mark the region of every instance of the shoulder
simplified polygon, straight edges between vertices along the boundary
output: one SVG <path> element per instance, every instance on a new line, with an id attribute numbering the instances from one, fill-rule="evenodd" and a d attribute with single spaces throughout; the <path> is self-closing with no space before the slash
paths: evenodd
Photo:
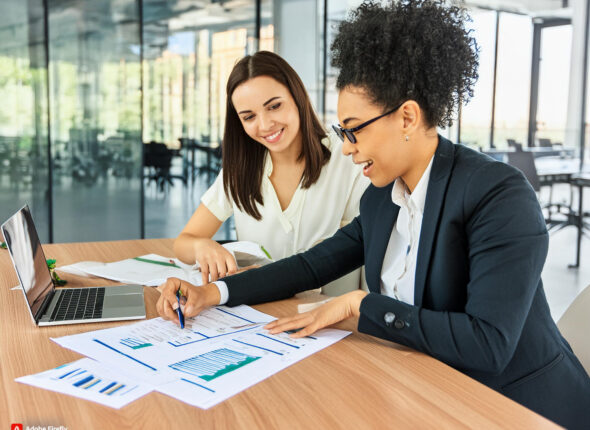
<path id="1" fill-rule="evenodd" d="M 486 184 L 493 185 L 509 180 L 524 184 L 529 184 L 521 171 L 506 163 L 494 159 L 485 154 L 459 144 L 454 144 L 455 157 L 454 174 L 464 179 L 466 188 L 486 187 Z"/>

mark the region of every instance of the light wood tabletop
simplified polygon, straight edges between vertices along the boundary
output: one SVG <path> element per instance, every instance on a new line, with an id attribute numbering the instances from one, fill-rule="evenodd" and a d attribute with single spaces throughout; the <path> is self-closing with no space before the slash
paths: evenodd
<path id="1" fill-rule="evenodd" d="M 214 428 L 218 429 L 261 428 L 375 428 L 474 428 L 483 429 L 506 428 L 558 428 L 555 424 L 433 358 L 405 347 L 356 332 L 356 320 L 347 320 L 334 327 L 354 332 L 343 340 L 297 363 L 210 409 L 203 410 L 154 392 L 118 410 L 80 399 L 15 382 L 15 378 L 39 372 L 79 359 L 80 355 L 57 345 L 50 338 L 133 323 L 116 322 L 44 327 L 35 327 L 26 308 L 22 291 L 11 289 L 18 281 L 7 251 L 0 249 L 0 384 L 2 391 L 0 398 L 0 428 L 9 429 L 11 423 L 21 423 L 25 426 L 57 427 L 62 426 L 69 429 L 148 428 Z M 144 240 L 43 245 L 47 258 L 56 258 L 58 267 L 80 261 L 113 261 L 151 253 L 172 257 L 172 239 Z M 254 306 L 261 311 L 278 317 L 296 313 L 297 305 L 310 298 L 294 298 L 287 300 Z M 157 317 L 155 306 L 159 293 L 154 288 L 144 287 L 147 318 Z M 65 275 L 69 286 L 112 285 L 111 281 Z"/>

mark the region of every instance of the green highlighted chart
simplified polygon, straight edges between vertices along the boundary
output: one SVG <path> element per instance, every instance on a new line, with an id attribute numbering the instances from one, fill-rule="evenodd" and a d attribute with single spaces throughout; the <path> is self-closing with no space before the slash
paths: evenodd
<path id="1" fill-rule="evenodd" d="M 130 337 L 122 339 L 121 339 L 120 343 L 134 350 L 146 347 L 152 346 L 152 343 L 146 342 L 141 339 Z"/>
<path id="2" fill-rule="evenodd" d="M 252 356 L 226 348 L 222 348 L 203 354 L 169 365 L 173 369 L 196 376 L 206 381 L 210 381 L 216 378 L 238 369 L 248 364 L 261 358 L 257 356 Z"/>

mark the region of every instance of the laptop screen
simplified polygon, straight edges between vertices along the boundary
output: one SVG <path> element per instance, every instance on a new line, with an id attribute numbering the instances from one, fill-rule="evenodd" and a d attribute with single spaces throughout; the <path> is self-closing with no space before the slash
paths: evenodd
<path id="1" fill-rule="evenodd" d="M 25 206 L 2 225 L 2 231 L 16 270 L 19 279 L 24 291 L 34 319 L 45 298 L 54 289 L 50 274 L 37 232 L 28 206 Z"/>

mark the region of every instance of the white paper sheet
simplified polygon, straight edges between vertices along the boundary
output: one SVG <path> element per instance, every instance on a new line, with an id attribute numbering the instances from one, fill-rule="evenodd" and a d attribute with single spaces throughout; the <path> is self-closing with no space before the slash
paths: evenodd
<path id="1" fill-rule="evenodd" d="M 286 333 L 271 335 L 261 326 L 275 318 L 246 306 L 231 308 L 220 306 L 205 311 L 195 318 L 187 318 L 185 329 L 181 329 L 174 323 L 158 318 L 120 327 L 53 339 L 58 344 L 117 368 L 125 374 L 154 385 L 158 391 L 200 408 L 208 408 L 226 399 L 347 336 L 350 332 L 332 329 L 324 329 L 310 337 L 292 340 Z"/>
<path id="2" fill-rule="evenodd" d="M 147 254 L 139 257 L 108 263 L 88 261 L 84 261 L 65 266 L 57 267 L 57 271 L 85 276 L 91 275 L 126 283 L 150 286 L 157 286 L 163 283 L 170 277 L 175 277 L 197 285 L 202 285 L 202 276 L 198 264 L 188 265 L 175 258 L 166 257 L 155 254 Z M 236 259 L 239 268 L 254 264 L 263 265 L 273 262 L 267 256 L 262 247 L 254 242 L 239 241 L 228 243 L 223 245 Z M 159 262 L 164 264 L 154 263 Z"/>
<path id="3" fill-rule="evenodd" d="M 114 408 L 118 409 L 152 391 L 152 387 L 147 384 L 139 383 L 100 363 L 86 358 L 36 374 L 17 378 L 16 381 L 41 388 L 70 395 L 92 401 Z"/>

